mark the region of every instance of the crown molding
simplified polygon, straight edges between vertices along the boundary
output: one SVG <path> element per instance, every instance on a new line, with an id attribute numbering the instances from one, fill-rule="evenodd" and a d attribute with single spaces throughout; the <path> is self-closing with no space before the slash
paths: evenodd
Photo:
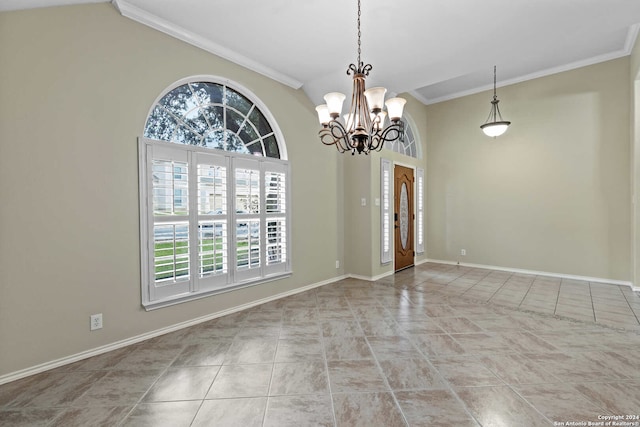
<path id="1" fill-rule="evenodd" d="M 500 82 L 496 87 L 502 87 L 555 74 L 580 68 L 616 59 L 630 55 L 640 32 L 640 24 L 635 24 L 629 27 L 625 41 L 624 47 L 620 50 L 559 66 L 546 69 L 533 73 Z M 433 104 L 471 95 L 493 89 L 493 84 L 489 84 L 478 87 L 435 98 L 428 98 L 419 94 L 416 89 L 410 93 L 426 105 Z"/>
<path id="2" fill-rule="evenodd" d="M 119 11 L 121 15 L 206 51 L 220 57 L 281 83 L 294 89 L 298 89 L 302 87 L 303 83 L 291 77 L 237 53 L 206 38 L 196 34 L 148 12 L 135 6 L 124 0 L 111 0 L 112 5 Z"/>
<path id="3" fill-rule="evenodd" d="M 417 89 L 413 89 L 415 90 L 410 90 L 408 93 L 419 101 L 426 105 L 433 103 L 432 101 L 418 92 Z"/>

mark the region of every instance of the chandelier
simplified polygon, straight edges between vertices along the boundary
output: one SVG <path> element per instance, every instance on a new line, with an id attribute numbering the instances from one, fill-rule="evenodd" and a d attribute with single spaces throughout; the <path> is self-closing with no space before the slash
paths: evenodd
<path id="1" fill-rule="evenodd" d="M 496 66 L 494 66 L 494 92 L 493 99 L 491 102 L 492 106 L 486 122 L 482 125 L 480 127 L 486 135 L 494 138 L 501 135 L 505 132 L 510 124 L 510 121 L 504 121 L 501 115 L 498 105 L 499 101 L 496 94 Z"/>
<path id="2" fill-rule="evenodd" d="M 330 92 L 324 96 L 326 103 L 315 108 L 322 128 L 319 132 L 320 141 L 326 145 L 335 145 L 340 153 L 351 151 L 352 155 L 357 152 L 367 154 L 371 151 L 379 151 L 385 143 L 397 140 L 404 141 L 404 124 L 401 119 L 404 106 L 406 100 L 402 98 L 391 98 L 384 102 L 384 97 L 387 90 L 382 87 L 376 87 L 365 90 L 365 80 L 373 66 L 369 64 L 364 65 L 361 59 L 361 32 L 360 28 L 361 6 L 358 0 L 358 12 L 357 19 L 358 39 L 357 60 L 356 64 L 350 64 L 346 70 L 347 75 L 353 74 L 353 88 L 349 113 L 341 118 L 343 103 L 346 97 L 343 93 Z M 385 120 L 388 115 L 390 123 L 385 126 Z M 383 104 L 387 106 L 387 112 L 383 111 Z"/>

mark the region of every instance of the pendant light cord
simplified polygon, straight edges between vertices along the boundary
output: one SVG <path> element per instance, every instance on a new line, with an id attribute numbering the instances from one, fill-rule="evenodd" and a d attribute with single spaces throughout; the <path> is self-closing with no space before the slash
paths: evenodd
<path id="1" fill-rule="evenodd" d="M 494 101 L 497 97 L 496 92 L 496 67 L 494 64 Z"/>

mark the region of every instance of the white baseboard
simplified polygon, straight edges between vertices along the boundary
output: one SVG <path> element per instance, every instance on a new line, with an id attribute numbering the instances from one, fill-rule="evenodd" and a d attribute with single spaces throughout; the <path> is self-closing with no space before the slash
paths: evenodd
<path id="1" fill-rule="evenodd" d="M 348 274 L 347 277 L 361 280 L 370 281 L 376 281 L 381 279 L 392 275 L 396 273 L 393 269 L 389 271 L 376 276 L 365 276 L 353 274 Z M 428 262 L 434 262 L 427 259 L 423 259 L 414 263 L 414 267 Z"/>
<path id="2" fill-rule="evenodd" d="M 414 263 L 416 264 L 414 265 L 418 266 L 425 263 L 430 262 L 431 262 L 430 260 L 425 258 L 426 259 L 423 259 Z"/>
<path id="3" fill-rule="evenodd" d="M 634 286 L 632 282 L 601 278 L 575 275 L 558 273 L 546 272 L 538 271 L 487 265 L 466 263 L 460 263 L 456 261 L 449 261 L 443 260 L 429 259 L 424 262 L 428 262 L 451 265 L 457 265 L 474 268 L 487 269 L 517 273 L 525 274 L 546 276 L 569 279 L 622 286 L 628 286 L 634 291 L 639 292 L 640 288 Z"/>
<path id="4" fill-rule="evenodd" d="M 376 276 L 365 276 L 353 274 L 348 274 L 347 277 L 366 281 L 376 281 L 385 277 L 387 277 L 394 274 L 393 270 Z"/>
<path id="5" fill-rule="evenodd" d="M 227 315 L 279 299 L 290 296 L 345 279 L 350 276 L 344 275 L 298 288 L 238 306 L 169 326 L 99 347 L 68 356 L 11 373 L 0 376 L 0 385 L 4 384 L 36 374 L 66 365 L 140 342 L 152 338 L 192 326 Z"/>

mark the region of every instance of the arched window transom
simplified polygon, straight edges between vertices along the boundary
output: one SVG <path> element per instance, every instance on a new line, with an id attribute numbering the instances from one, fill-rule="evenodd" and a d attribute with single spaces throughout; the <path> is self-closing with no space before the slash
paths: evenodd
<path id="1" fill-rule="evenodd" d="M 198 81 L 183 84 L 168 92 L 156 103 L 146 123 L 144 136 L 152 139 L 221 150 L 276 158 L 280 158 L 280 152 L 275 134 L 269 122 L 256 104 L 237 91 L 224 84 L 202 81 Z"/>
<path id="2" fill-rule="evenodd" d="M 398 139 L 390 142 L 386 142 L 384 148 L 410 157 L 417 158 L 419 157 L 418 148 L 418 141 L 412 125 L 412 121 L 406 114 L 403 118 L 405 126 L 404 142 Z"/>

